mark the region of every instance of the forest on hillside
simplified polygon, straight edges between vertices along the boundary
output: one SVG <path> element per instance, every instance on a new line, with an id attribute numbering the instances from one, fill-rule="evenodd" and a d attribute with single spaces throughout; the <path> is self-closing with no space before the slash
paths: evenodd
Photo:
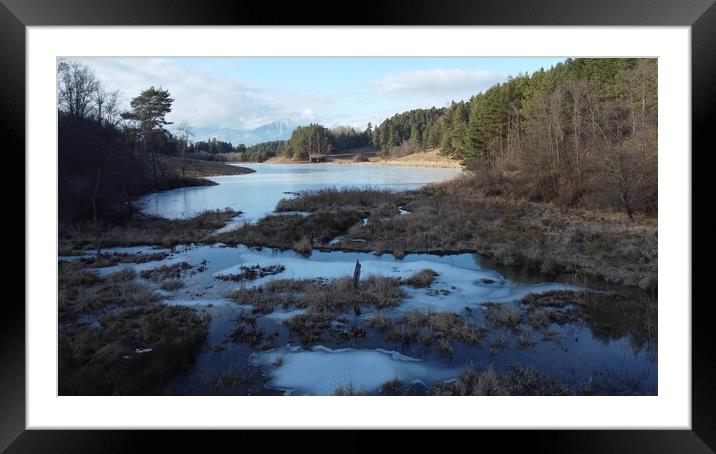
<path id="1" fill-rule="evenodd" d="M 482 189 L 489 194 L 509 195 L 570 206 L 619 209 L 632 216 L 636 212 L 654 213 L 657 208 L 657 59 L 568 59 L 550 69 L 512 77 L 465 101 L 453 102 L 446 108 L 419 109 L 398 114 L 384 121 L 373 130 L 372 141 L 384 157 L 393 157 L 434 148 L 461 161 L 467 169 L 477 170 L 482 179 Z"/>

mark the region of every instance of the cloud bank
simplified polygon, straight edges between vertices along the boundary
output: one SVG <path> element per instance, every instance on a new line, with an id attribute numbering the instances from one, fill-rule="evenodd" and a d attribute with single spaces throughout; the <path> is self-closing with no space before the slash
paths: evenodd
<path id="1" fill-rule="evenodd" d="M 196 127 L 251 129 L 279 120 L 291 119 L 303 121 L 322 119 L 331 113 L 331 101 L 317 96 L 308 96 L 297 93 L 287 93 L 253 86 L 231 78 L 217 77 L 177 65 L 167 59 L 157 58 L 143 59 L 102 59 L 89 58 L 81 60 L 91 67 L 108 90 L 120 90 L 126 108 L 128 108 L 129 100 L 151 86 L 167 89 L 175 100 L 172 111 L 166 118 L 174 122 L 186 121 Z"/>
<path id="2" fill-rule="evenodd" d="M 402 96 L 408 95 L 430 97 L 451 97 L 456 100 L 473 95 L 487 88 L 499 80 L 499 76 L 488 71 L 476 70 L 448 69 L 437 68 L 426 70 L 420 70 L 387 75 L 380 79 L 373 82 L 373 88 L 376 92 L 387 95 Z"/>

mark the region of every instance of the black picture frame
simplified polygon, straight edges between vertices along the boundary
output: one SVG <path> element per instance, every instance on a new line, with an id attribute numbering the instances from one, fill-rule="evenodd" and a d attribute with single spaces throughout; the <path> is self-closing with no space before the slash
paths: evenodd
<path id="1" fill-rule="evenodd" d="M 706 145 L 713 122 L 716 103 L 716 85 L 713 78 L 716 65 L 716 7 L 713 0 L 498 0 L 470 1 L 466 0 L 363 2 L 347 10 L 327 2 L 287 2 L 280 5 L 276 2 L 205 0 L 200 2 L 184 0 L 0 0 L 0 128 L 7 150 L 25 150 L 25 34 L 27 26 L 196 25 L 431 25 L 454 26 L 466 25 L 651 26 L 691 26 L 692 98 L 692 149 L 702 144 L 705 152 L 714 147 Z M 692 304 L 692 430 L 588 431 L 523 431 L 507 435 L 498 431 L 485 431 L 479 435 L 483 447 L 498 441 L 503 446 L 519 444 L 526 448 L 556 452 L 712 452 L 716 445 L 716 350 L 708 313 L 709 299 L 669 303 Z M 18 298 L 5 298 L 0 325 L 0 449 L 9 452 L 127 452 L 150 445 L 147 438 L 184 444 L 194 437 L 208 438 L 207 432 L 89 431 L 25 430 L 25 304 Z M 342 444 L 360 450 L 371 449 L 372 444 L 365 432 L 341 433 Z M 404 441 L 422 443 L 425 433 L 411 433 Z M 292 444 L 299 444 L 305 435 L 293 433 L 289 439 Z M 7 205 L 16 213 L 26 208 L 18 201 Z M 17 169 L 26 167 L 15 151 Z"/>

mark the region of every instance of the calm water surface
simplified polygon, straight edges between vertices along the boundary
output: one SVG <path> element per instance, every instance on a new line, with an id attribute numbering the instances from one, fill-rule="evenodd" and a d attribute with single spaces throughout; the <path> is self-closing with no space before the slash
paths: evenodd
<path id="1" fill-rule="evenodd" d="M 429 183 L 445 181 L 453 178 L 463 172 L 457 169 L 401 167 L 396 166 L 321 164 L 270 164 L 242 163 L 241 166 L 257 170 L 250 174 L 212 177 L 208 178 L 220 184 L 213 186 L 181 188 L 148 195 L 140 199 L 140 205 L 145 213 L 168 218 L 181 218 L 194 216 L 202 211 L 229 208 L 243 212 L 242 219 L 254 221 L 273 211 L 278 201 L 283 198 L 291 197 L 293 193 L 306 190 L 336 187 L 373 187 L 382 189 L 401 190 L 414 189 Z"/>

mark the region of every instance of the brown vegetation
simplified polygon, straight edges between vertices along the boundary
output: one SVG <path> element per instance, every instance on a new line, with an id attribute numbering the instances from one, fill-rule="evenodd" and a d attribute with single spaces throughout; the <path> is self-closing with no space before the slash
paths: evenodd
<path id="1" fill-rule="evenodd" d="M 491 368 L 484 370 L 469 370 L 460 375 L 458 379 L 453 382 L 436 385 L 431 391 L 431 395 L 450 396 L 493 396 L 568 395 L 572 393 L 563 385 L 552 378 L 543 376 L 534 368 L 530 367 L 524 368 L 518 365 L 513 365 L 508 367 L 504 373 L 500 374 Z"/>
<path id="2" fill-rule="evenodd" d="M 408 285 L 417 288 L 423 288 L 430 287 L 435 279 L 439 274 L 430 269 L 424 269 L 420 271 L 415 273 L 408 278 L 404 282 Z"/>
<path id="3" fill-rule="evenodd" d="M 90 314 L 106 308 L 124 308 L 157 302 L 160 297 L 145 286 L 133 280 L 136 274 L 130 270 L 123 270 L 112 274 L 106 278 L 102 278 L 93 272 L 86 270 L 83 264 L 76 262 L 59 262 L 58 267 L 59 274 L 58 283 L 58 311 L 60 318 L 73 317 L 82 314 Z"/>
<path id="4" fill-rule="evenodd" d="M 106 248 L 116 246 L 130 246 L 151 245 L 167 247 L 173 247 L 179 244 L 214 242 L 213 234 L 231 219 L 242 213 L 228 209 L 221 211 L 207 211 L 189 219 L 167 219 L 156 217 L 136 217 L 122 224 L 104 224 L 97 227 L 87 223 L 60 223 L 59 233 L 58 237 L 60 250 L 66 253 L 81 250 Z"/>
<path id="5" fill-rule="evenodd" d="M 626 214 L 559 208 L 550 204 L 540 204 L 495 197 L 485 197 L 479 187 L 479 176 L 468 175 L 448 182 L 429 186 L 416 193 L 396 193 L 374 190 L 331 190 L 315 191 L 284 202 L 284 209 L 316 210 L 320 207 L 349 206 L 370 213 L 370 223 L 350 228 L 341 242 L 324 248 L 344 250 L 387 252 L 393 251 L 446 253 L 463 252 L 478 252 L 503 265 L 521 266 L 545 273 L 566 273 L 597 278 L 610 282 L 655 290 L 657 283 L 657 225 L 655 219 L 637 215 L 632 221 Z M 398 205 L 412 212 L 409 216 L 398 215 Z"/>
<path id="6" fill-rule="evenodd" d="M 182 262 L 170 265 L 163 265 L 159 267 L 143 271 L 139 274 L 142 278 L 159 282 L 170 279 L 180 279 L 182 276 L 182 272 L 191 268 L 190 264 L 186 262 Z"/>
<path id="7" fill-rule="evenodd" d="M 271 349 L 272 345 L 270 337 L 264 332 L 263 328 L 257 327 L 256 322 L 256 317 L 253 315 L 242 315 L 238 320 L 237 328 L 228 336 L 232 341 L 247 344 L 252 347 L 258 347 L 263 350 Z"/>
<path id="8" fill-rule="evenodd" d="M 400 320 L 394 321 L 385 314 L 377 313 L 367 322 L 371 328 L 383 333 L 387 340 L 407 345 L 416 343 L 420 343 L 429 348 L 435 346 L 444 353 L 452 354 L 454 350 L 451 343 L 457 341 L 469 346 L 478 346 L 487 333 L 485 329 L 475 326 L 458 315 L 450 312 L 414 311 L 403 316 Z"/>
<path id="9" fill-rule="evenodd" d="M 254 224 L 246 224 L 235 230 L 216 235 L 215 240 L 230 244 L 243 244 L 257 246 L 266 246 L 287 249 L 294 249 L 301 253 L 306 254 L 310 253 L 314 246 L 326 246 L 331 239 L 346 232 L 353 225 L 362 220 L 363 214 L 356 211 L 341 210 L 334 212 L 316 212 L 308 216 L 294 215 L 277 215 L 264 217 Z"/>
<path id="10" fill-rule="evenodd" d="M 203 344 L 208 331 L 208 321 L 191 309 L 157 304 L 127 309 L 116 314 L 100 317 L 100 328 L 81 323 L 64 325 L 59 336 L 59 395 L 148 395 L 164 393 L 166 384 L 172 376 L 191 365 L 196 354 Z"/>
<path id="11" fill-rule="evenodd" d="M 280 200 L 276 207 L 276 212 L 289 212 L 298 211 L 311 212 L 349 209 L 359 211 L 373 210 L 378 206 L 385 204 L 393 205 L 397 214 L 397 207 L 410 198 L 410 192 L 397 192 L 358 188 L 334 188 L 300 192 L 298 197 Z"/>
<path id="12" fill-rule="evenodd" d="M 325 332 L 332 328 L 334 321 L 345 320 L 345 314 L 359 314 L 361 307 L 378 309 L 398 306 L 405 296 L 398 279 L 370 276 L 360 282 L 358 288 L 354 288 L 352 279 L 347 277 L 329 281 L 319 280 L 280 280 L 272 281 L 263 287 L 241 288 L 228 296 L 238 303 L 252 305 L 253 312 L 266 314 L 281 308 L 295 307 L 305 309 L 305 313 L 294 316 L 284 322 L 290 331 L 298 335 L 304 344 L 312 344 L 318 341 Z M 359 335 L 357 330 L 351 335 Z"/>
<path id="13" fill-rule="evenodd" d="M 122 270 L 103 279 L 90 271 L 80 262 L 59 262 L 59 295 L 58 304 L 60 320 L 59 349 L 59 394 L 64 395 L 132 395 L 163 394 L 168 381 L 178 372 L 188 367 L 203 344 L 208 331 L 208 320 L 193 309 L 167 306 L 160 303 L 159 296 L 144 285 L 135 280 L 136 274 L 130 270 Z M 89 324 L 83 320 L 96 321 Z"/>
<path id="14" fill-rule="evenodd" d="M 184 282 L 179 279 L 171 279 L 165 281 L 161 283 L 160 288 L 167 291 L 172 291 L 177 290 L 184 287 Z"/>

